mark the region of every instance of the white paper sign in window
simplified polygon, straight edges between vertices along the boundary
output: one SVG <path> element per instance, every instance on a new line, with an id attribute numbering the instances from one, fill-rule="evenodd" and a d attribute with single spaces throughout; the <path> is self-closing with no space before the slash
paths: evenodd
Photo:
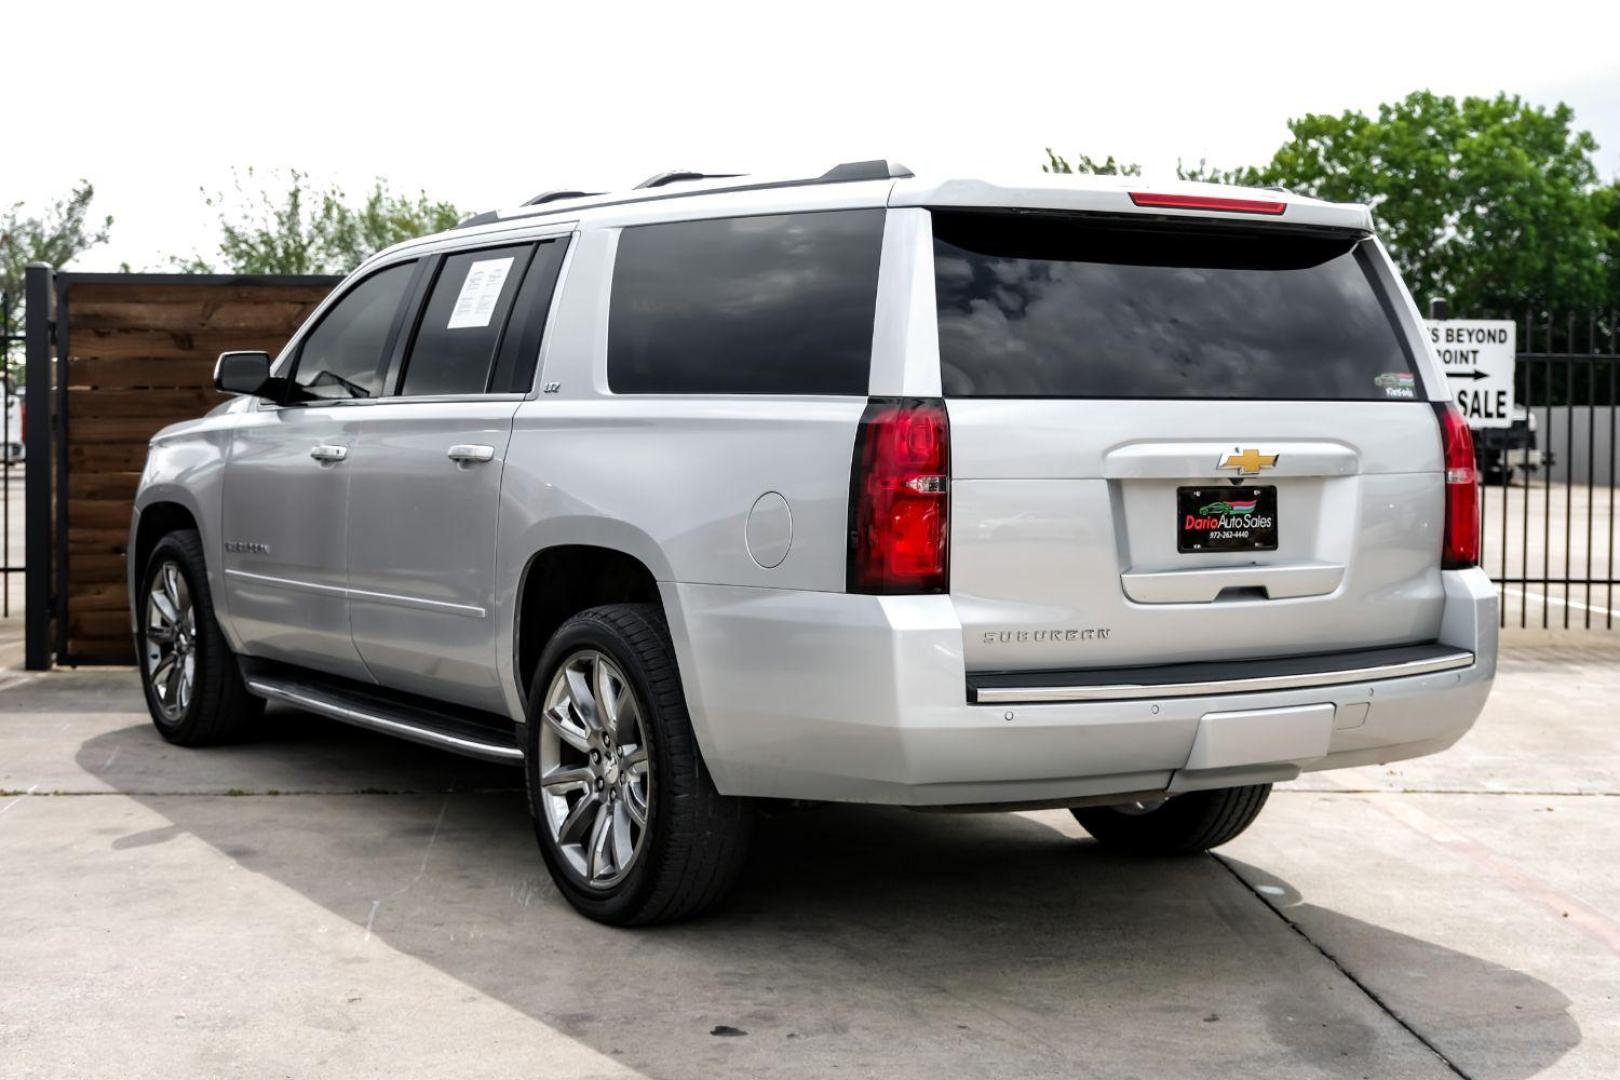
<path id="1" fill-rule="evenodd" d="M 503 286 L 515 259 L 509 256 L 503 258 L 475 261 L 470 267 L 447 324 L 447 329 L 485 327 L 489 325 Z"/>

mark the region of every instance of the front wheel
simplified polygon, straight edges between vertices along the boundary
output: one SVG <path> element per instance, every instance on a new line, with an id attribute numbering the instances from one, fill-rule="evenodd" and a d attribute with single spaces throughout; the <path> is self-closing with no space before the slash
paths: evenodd
<path id="1" fill-rule="evenodd" d="M 1070 811 L 1080 825 L 1106 848 L 1137 855 L 1182 855 L 1206 851 L 1234 839 L 1254 821 L 1267 801 L 1272 785 L 1265 784 L 1188 793 L 1172 797 L 1111 806 L 1076 808 Z"/>
<path id="2" fill-rule="evenodd" d="M 143 572 L 140 589 L 134 598 L 137 620 L 136 647 L 148 709 L 158 732 L 168 741 L 182 746 L 205 746 L 231 741 L 263 713 L 264 701 L 248 692 L 213 610 L 200 535 L 191 529 L 166 534 L 155 546 Z"/>
<path id="3" fill-rule="evenodd" d="M 702 761 L 688 716 L 667 625 L 653 604 L 617 604 L 588 609 L 565 621 L 545 648 L 530 693 L 524 758 L 530 809 L 541 852 L 560 891 L 581 914 L 611 925 L 633 925 L 672 921 L 700 913 L 721 900 L 737 878 L 752 829 L 752 809 L 746 801 L 719 795 Z"/>

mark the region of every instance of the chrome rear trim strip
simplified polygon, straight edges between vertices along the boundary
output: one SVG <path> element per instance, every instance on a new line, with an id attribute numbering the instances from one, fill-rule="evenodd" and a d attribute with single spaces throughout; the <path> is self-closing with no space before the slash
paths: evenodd
<path id="1" fill-rule="evenodd" d="M 500 762 L 520 762 L 524 756 L 521 748 L 481 742 L 463 738 L 401 721 L 332 701 L 266 680 L 249 680 L 248 689 L 261 696 L 282 701 L 350 724 L 473 757 Z"/>
<path id="2" fill-rule="evenodd" d="M 1032 687 L 978 688 L 975 700 L 980 704 L 1092 702 L 1204 696 L 1334 686 L 1430 674 L 1472 666 L 1476 660 L 1473 652 L 1459 652 L 1426 659 L 1347 670 L 1167 684 L 1121 683 L 1104 685 Z"/>

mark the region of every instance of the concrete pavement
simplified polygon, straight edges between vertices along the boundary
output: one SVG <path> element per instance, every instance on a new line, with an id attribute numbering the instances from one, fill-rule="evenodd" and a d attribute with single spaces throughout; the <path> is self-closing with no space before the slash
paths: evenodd
<path id="1" fill-rule="evenodd" d="M 688 925 L 627 933 L 574 917 L 547 880 L 510 772 L 279 710 L 249 744 L 210 751 L 179 751 L 156 738 L 129 672 L 0 673 L 0 1076 L 218 1076 L 1009 1077 L 1613 1077 L 1620 1066 L 1620 651 L 1595 647 L 1510 652 L 1485 719 L 1459 748 L 1425 761 L 1318 776 L 1278 789 L 1256 826 L 1213 858 L 1132 861 L 1102 854 L 1062 812 L 967 817 L 836 807 L 767 819 L 741 889 L 724 911 Z"/>

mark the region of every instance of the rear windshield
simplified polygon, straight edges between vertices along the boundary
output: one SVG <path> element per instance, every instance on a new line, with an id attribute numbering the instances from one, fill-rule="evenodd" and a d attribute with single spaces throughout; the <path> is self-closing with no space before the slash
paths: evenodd
<path id="1" fill-rule="evenodd" d="M 1181 398 L 1327 400 L 1424 400 L 1409 350 L 1373 273 L 1365 243 L 1357 236 L 1105 223 L 1061 216 L 934 211 L 935 265 L 943 391 L 949 397 Z"/>

